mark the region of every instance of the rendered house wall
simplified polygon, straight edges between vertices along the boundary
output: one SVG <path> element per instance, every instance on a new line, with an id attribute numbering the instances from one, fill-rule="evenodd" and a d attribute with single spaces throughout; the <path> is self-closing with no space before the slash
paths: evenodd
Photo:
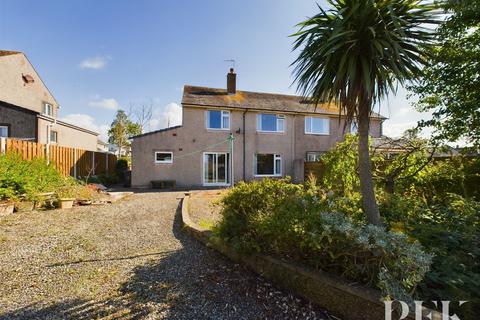
<path id="1" fill-rule="evenodd" d="M 235 183 L 244 179 L 243 133 L 245 129 L 245 180 L 257 179 L 254 175 L 254 154 L 259 153 L 273 153 L 282 155 L 282 176 L 291 176 L 294 181 L 303 181 L 303 164 L 307 151 L 326 151 L 333 147 L 335 143 L 342 140 L 344 135 L 344 120 L 338 122 L 338 117 L 330 116 L 330 135 L 306 135 L 304 127 L 304 114 L 285 114 L 285 133 L 267 133 L 257 132 L 257 112 L 249 111 L 245 113 L 245 128 L 243 128 L 243 110 L 235 109 L 230 110 L 230 130 L 206 130 L 206 112 L 210 108 L 203 108 L 183 106 L 183 123 L 181 127 L 145 135 L 134 139 L 132 143 L 132 187 L 148 187 L 151 180 L 175 180 L 178 187 L 201 187 L 203 183 L 203 152 L 207 151 L 218 152 L 229 152 L 229 143 L 218 144 L 227 139 L 230 133 L 234 134 L 233 153 L 233 162 Z M 173 164 L 154 164 L 154 151 L 162 151 L 173 152 Z M 371 132 L 373 136 L 379 136 L 381 120 L 372 119 Z"/>

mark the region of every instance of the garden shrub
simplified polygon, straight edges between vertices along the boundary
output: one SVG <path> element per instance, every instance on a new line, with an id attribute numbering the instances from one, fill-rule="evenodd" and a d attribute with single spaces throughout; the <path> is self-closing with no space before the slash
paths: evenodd
<path id="1" fill-rule="evenodd" d="M 249 183 L 241 183 L 236 186 L 222 199 L 222 220 L 216 228 L 217 235 L 237 250 L 248 253 L 257 252 L 274 255 L 306 264 L 318 269 L 338 274 L 348 279 L 377 287 L 383 291 L 385 295 L 393 299 L 411 300 L 416 287 L 428 270 L 432 256 L 424 252 L 421 246 L 416 241 L 410 241 L 404 234 L 387 231 L 383 228 L 356 221 L 343 213 L 332 211 L 332 194 L 328 194 L 316 187 L 291 184 L 288 180 L 263 179 Z"/>
<path id="2" fill-rule="evenodd" d="M 44 159 L 36 158 L 32 160 L 24 160 L 17 154 L 0 155 L 0 199 L 6 199 L 17 200 L 22 197 L 28 200 L 35 200 L 39 193 L 52 192 L 65 184 L 65 179 L 58 170 L 55 169 L 53 165 L 48 165 Z"/>
<path id="3" fill-rule="evenodd" d="M 418 291 L 423 300 L 428 301 L 448 300 L 455 301 L 463 300 L 468 302 L 457 310 L 452 304 L 452 311 L 467 318 L 474 318 L 475 310 L 480 310 L 480 294 L 478 290 L 480 286 L 480 203 L 472 199 L 465 198 L 454 193 L 448 193 L 438 195 L 426 200 L 420 197 L 391 196 L 389 201 L 381 201 L 380 211 L 391 228 L 403 231 L 410 237 L 419 241 L 429 253 L 434 255 L 431 270 L 425 275 L 425 279 L 419 284 Z"/>
<path id="4" fill-rule="evenodd" d="M 93 176 L 88 177 L 87 181 L 85 182 L 90 183 L 94 183 L 101 184 L 105 186 L 110 186 L 116 184 L 119 180 L 119 179 L 115 172 L 114 174 L 101 174 Z"/>
<path id="5" fill-rule="evenodd" d="M 129 163 L 129 159 L 125 157 L 123 157 L 118 159 L 115 167 L 115 171 L 116 175 L 120 181 L 124 181 L 126 177 L 125 176 L 126 172 L 128 171 L 130 166 Z"/>

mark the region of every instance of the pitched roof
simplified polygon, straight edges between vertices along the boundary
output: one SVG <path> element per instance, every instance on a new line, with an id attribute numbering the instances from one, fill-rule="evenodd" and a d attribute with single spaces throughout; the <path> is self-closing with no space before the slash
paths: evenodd
<path id="1" fill-rule="evenodd" d="M 320 114 L 339 115 L 339 108 L 333 104 L 322 103 L 316 107 L 300 96 L 266 93 L 243 91 L 238 91 L 233 95 L 229 95 L 225 89 L 213 88 L 185 85 L 184 88 L 182 102 L 183 105 L 192 105 L 210 107 L 219 107 L 270 111 L 304 113 Z M 372 117 L 385 119 L 386 118 L 377 113 L 372 113 Z"/>
<path id="2" fill-rule="evenodd" d="M 19 54 L 22 52 L 14 51 L 4 50 L 0 50 L 0 57 L 5 56 L 17 54 Z"/>
<path id="3" fill-rule="evenodd" d="M 129 139 L 134 139 L 158 133 L 171 130 L 176 129 L 181 127 L 181 125 L 176 125 L 178 126 L 174 126 L 157 130 L 148 132 L 134 136 L 130 136 Z"/>

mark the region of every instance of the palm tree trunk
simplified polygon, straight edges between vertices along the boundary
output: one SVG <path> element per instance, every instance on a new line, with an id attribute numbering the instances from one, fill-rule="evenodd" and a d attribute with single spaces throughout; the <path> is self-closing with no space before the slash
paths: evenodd
<path id="1" fill-rule="evenodd" d="M 368 139 L 369 139 L 369 108 L 364 104 L 363 106 L 359 106 L 358 123 L 358 135 L 359 141 L 358 145 L 359 151 L 359 155 L 358 164 L 359 168 L 360 188 L 362 199 L 363 208 L 370 224 L 381 225 L 381 220 L 374 192 L 374 186 L 372 177 L 372 173 Z"/>

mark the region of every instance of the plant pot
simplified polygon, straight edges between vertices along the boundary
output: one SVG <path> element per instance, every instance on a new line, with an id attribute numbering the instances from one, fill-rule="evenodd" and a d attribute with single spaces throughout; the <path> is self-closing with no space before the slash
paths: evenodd
<path id="1" fill-rule="evenodd" d="M 76 199 L 72 198 L 65 198 L 63 199 L 59 199 L 58 201 L 58 205 L 60 209 L 71 209 L 73 206 L 74 200 Z"/>
<path id="2" fill-rule="evenodd" d="M 18 212 L 26 212 L 31 211 L 33 210 L 35 206 L 35 202 L 33 201 L 20 201 L 15 204 L 15 210 Z"/>
<path id="3" fill-rule="evenodd" d="M 86 205 L 90 205 L 92 204 L 92 200 L 79 200 L 78 203 L 83 206 Z"/>
<path id="4" fill-rule="evenodd" d="M 12 202 L 1 202 L 0 205 L 0 217 L 8 215 L 14 212 L 15 204 Z"/>
<path id="5" fill-rule="evenodd" d="M 35 203 L 35 209 L 41 208 L 48 209 L 54 208 L 54 201 L 53 197 L 54 193 L 52 192 L 49 192 L 45 193 L 36 194 L 37 200 Z"/>

